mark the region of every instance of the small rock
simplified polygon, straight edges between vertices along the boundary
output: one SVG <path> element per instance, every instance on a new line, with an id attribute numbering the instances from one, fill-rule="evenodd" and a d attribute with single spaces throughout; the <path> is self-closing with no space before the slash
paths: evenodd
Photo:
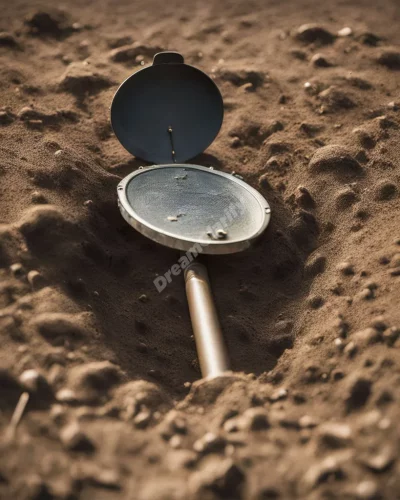
<path id="1" fill-rule="evenodd" d="M 229 419 L 225 421 L 223 427 L 224 431 L 228 433 L 232 433 L 237 432 L 242 429 L 242 427 L 243 421 L 239 418 L 229 418 Z"/>
<path id="2" fill-rule="evenodd" d="M 48 202 L 45 196 L 41 193 L 37 191 L 34 191 L 31 196 L 31 199 L 33 203 L 40 204 L 47 204 Z"/>
<path id="3" fill-rule="evenodd" d="M 250 408 L 244 412 L 242 417 L 245 427 L 252 431 L 259 431 L 269 429 L 270 425 L 267 412 L 261 408 Z"/>
<path id="4" fill-rule="evenodd" d="M 293 221 L 289 224 L 288 229 L 289 233 L 293 240 L 300 248 L 312 250 L 316 247 L 316 242 L 320 229 L 317 221 L 314 215 L 310 212 L 303 210 L 299 210 L 295 215 Z"/>
<path id="5" fill-rule="evenodd" d="M 351 441 L 352 435 L 352 431 L 349 425 L 342 423 L 328 422 L 321 425 L 318 430 L 318 434 L 320 443 L 325 446 L 333 449 L 345 447 L 349 445 Z"/>
<path id="6" fill-rule="evenodd" d="M 346 354 L 350 357 L 353 357 L 357 352 L 358 348 L 354 341 L 350 341 L 345 347 L 343 351 Z"/>
<path id="7" fill-rule="evenodd" d="M 133 422 L 135 426 L 136 427 L 142 429 L 146 428 L 150 422 L 152 417 L 152 414 L 147 410 L 142 410 L 134 417 Z"/>
<path id="8" fill-rule="evenodd" d="M 310 137 L 313 137 L 323 130 L 323 126 L 316 124 L 306 122 L 302 122 L 299 127 L 301 131 Z"/>
<path id="9" fill-rule="evenodd" d="M 350 109 L 356 106 L 356 104 L 351 97 L 348 96 L 344 91 L 339 89 L 335 86 L 331 86 L 318 94 L 318 98 L 320 99 L 324 106 L 324 110 L 330 112 L 337 112 L 344 109 Z"/>
<path id="10" fill-rule="evenodd" d="M 345 27 L 341 29 L 337 33 L 339 37 L 344 37 L 351 36 L 353 34 L 353 30 L 349 27 Z"/>
<path id="11" fill-rule="evenodd" d="M 390 119 L 385 115 L 375 118 L 374 120 L 379 126 L 379 128 L 383 129 L 383 130 L 392 128 L 394 129 L 398 129 L 399 127 L 398 123 L 393 120 Z"/>
<path id="12" fill-rule="evenodd" d="M 354 157 L 349 150 L 339 145 L 329 145 L 317 149 L 311 158 L 309 165 L 310 169 L 319 172 L 327 171 L 336 174 L 346 173 L 353 174 L 362 172 L 362 167 Z"/>
<path id="13" fill-rule="evenodd" d="M 280 388 L 273 392 L 269 399 L 270 399 L 271 402 L 276 402 L 287 398 L 288 394 L 288 391 L 284 388 Z"/>
<path id="14" fill-rule="evenodd" d="M 78 399 L 75 392 L 73 390 L 69 389 L 62 389 L 56 393 L 56 400 L 60 402 L 61 403 L 75 403 Z"/>
<path id="15" fill-rule="evenodd" d="M 400 105 L 396 102 L 394 101 L 392 101 L 387 104 L 388 109 L 392 111 L 398 111 L 400 109 Z"/>
<path id="16" fill-rule="evenodd" d="M 65 448 L 72 451 L 91 452 L 95 451 L 95 447 L 93 443 L 88 437 L 80 428 L 77 423 L 71 423 L 63 428 L 60 434 L 60 438 Z"/>
<path id="17" fill-rule="evenodd" d="M 24 275 L 25 271 L 22 264 L 20 263 L 15 263 L 10 266 L 10 270 L 12 274 L 16 277 L 20 277 Z"/>
<path id="18" fill-rule="evenodd" d="M 298 424 L 301 429 L 310 429 L 318 426 L 319 424 L 319 420 L 314 417 L 308 415 L 304 415 L 298 420 Z"/>
<path id="19" fill-rule="evenodd" d="M 360 345 L 370 345 L 379 342 L 382 338 L 382 337 L 381 333 L 374 328 L 366 328 L 366 329 L 358 331 L 353 334 L 352 335 L 352 339 L 353 339 Z"/>
<path id="20" fill-rule="evenodd" d="M 346 276 L 350 276 L 355 274 L 354 267 L 351 263 L 347 262 L 340 262 L 336 267 L 336 268 L 342 275 Z"/>
<path id="21" fill-rule="evenodd" d="M 236 136 L 235 136 L 231 139 L 230 144 L 230 146 L 233 148 L 237 148 L 241 146 L 242 144 L 240 138 Z"/>
<path id="22" fill-rule="evenodd" d="M 367 288 L 366 288 L 362 290 L 357 294 L 357 297 L 362 300 L 368 300 L 374 298 L 374 293 L 371 289 Z"/>
<path id="23" fill-rule="evenodd" d="M 360 500 L 379 500 L 380 496 L 379 488 L 376 482 L 369 480 L 364 480 L 358 484 L 355 490 L 356 498 Z"/>
<path id="24" fill-rule="evenodd" d="M 173 448 L 176 449 L 181 448 L 182 444 L 182 437 L 178 435 L 173 435 L 169 441 L 169 445 Z"/>
<path id="25" fill-rule="evenodd" d="M 64 90 L 73 94 L 82 99 L 87 94 L 94 94 L 113 85 L 112 80 L 105 75 L 92 71 L 91 68 L 81 63 L 71 63 L 59 81 L 59 86 L 60 90 Z"/>
<path id="26" fill-rule="evenodd" d="M 52 396 L 52 391 L 48 382 L 44 375 L 34 369 L 25 370 L 20 376 L 19 380 L 23 388 L 30 393 L 38 397 L 43 399 L 47 399 Z"/>
<path id="27" fill-rule="evenodd" d="M 370 326 L 375 329 L 381 332 L 383 332 L 388 326 L 387 322 L 384 316 L 377 316 L 371 321 Z"/>
<path id="28" fill-rule="evenodd" d="M 333 34 L 321 26 L 317 24 L 304 24 L 299 27 L 296 32 L 295 35 L 297 39 L 305 43 L 310 43 L 329 44 L 333 42 L 335 38 Z"/>
<path id="29" fill-rule="evenodd" d="M 333 65 L 329 61 L 323 54 L 317 53 L 311 58 L 311 64 L 315 66 L 315 67 L 319 67 L 324 68 L 330 67 Z"/>
<path id="30" fill-rule="evenodd" d="M 226 441 L 224 437 L 215 434 L 211 432 L 207 432 L 203 437 L 199 439 L 193 444 L 193 448 L 196 452 L 200 453 L 205 454 L 223 451 L 226 445 Z"/>
<path id="31" fill-rule="evenodd" d="M 44 287 L 46 284 L 45 280 L 41 274 L 38 271 L 34 270 L 30 270 L 27 276 L 27 279 L 33 291 L 37 291 Z"/>

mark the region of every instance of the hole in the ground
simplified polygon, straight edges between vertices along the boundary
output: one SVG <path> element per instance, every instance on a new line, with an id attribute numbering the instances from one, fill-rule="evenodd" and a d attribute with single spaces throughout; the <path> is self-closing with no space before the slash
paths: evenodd
<path id="1" fill-rule="evenodd" d="M 33 252 L 40 251 L 42 259 L 46 259 L 49 274 L 83 310 L 92 309 L 100 335 L 97 341 L 97 353 L 112 351 L 112 358 L 132 379 L 143 378 L 157 382 L 173 395 L 179 397 L 185 393 L 184 382 L 197 380 L 200 376 L 185 294 L 183 275 L 176 276 L 160 294 L 153 283 L 156 276 L 164 274 L 178 259 L 179 253 L 153 243 L 128 226 L 120 215 L 117 206 L 108 201 L 95 212 L 79 222 L 78 227 L 63 237 L 75 240 L 64 245 L 60 233 L 60 246 L 45 254 L 46 249 L 30 247 Z M 296 219 L 279 199 L 272 202 L 273 219 L 262 239 L 252 248 L 244 253 L 228 256 L 208 256 L 207 263 L 216 303 L 234 370 L 258 374 L 271 370 L 284 350 L 292 346 L 299 301 L 304 296 L 303 265 L 306 255 L 314 245 L 314 221 L 308 234 L 304 217 Z M 295 236 L 299 233 L 296 220 L 304 232 L 300 248 Z"/>

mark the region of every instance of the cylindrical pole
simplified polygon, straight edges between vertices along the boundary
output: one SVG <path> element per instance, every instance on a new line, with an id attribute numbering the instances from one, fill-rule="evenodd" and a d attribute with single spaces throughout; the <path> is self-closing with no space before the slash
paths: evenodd
<path id="1" fill-rule="evenodd" d="M 202 375 L 204 378 L 216 376 L 230 369 L 227 352 L 217 314 L 214 304 L 206 267 L 202 264 L 198 262 L 192 262 L 185 270 L 185 277 L 186 291 L 192 325 Z"/>

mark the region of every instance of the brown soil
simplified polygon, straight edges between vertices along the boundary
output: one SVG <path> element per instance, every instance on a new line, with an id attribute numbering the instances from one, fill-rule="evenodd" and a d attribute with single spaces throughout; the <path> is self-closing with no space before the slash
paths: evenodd
<path id="1" fill-rule="evenodd" d="M 69 2 L 55 11 L 52 2 L 2 1 L 0 27 L 0 373 L 0 499 L 190 500 L 227 499 L 400 499 L 399 465 L 400 331 L 399 128 L 400 13 L 397 0 L 340 2 L 251 0 L 195 2 L 123 1 Z M 151 282 L 175 262 L 177 254 L 145 239 L 124 222 L 116 204 L 116 187 L 120 179 L 142 164 L 123 149 L 110 128 L 109 107 L 117 85 L 160 50 L 167 49 L 180 51 L 187 61 L 213 76 L 225 99 L 225 120 L 217 140 L 193 162 L 238 174 L 263 193 L 272 206 L 272 222 L 257 246 L 239 255 L 207 259 L 216 300 L 235 373 L 209 381 L 197 381 L 200 377 L 181 276 L 159 295 Z M 30 396 L 17 428 L 12 423 L 12 415 L 24 391 Z"/>

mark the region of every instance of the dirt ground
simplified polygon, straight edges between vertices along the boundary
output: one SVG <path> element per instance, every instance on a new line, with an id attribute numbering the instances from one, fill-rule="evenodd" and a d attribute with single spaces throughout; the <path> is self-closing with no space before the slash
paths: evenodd
<path id="1" fill-rule="evenodd" d="M 58 5 L 50 1 L 1 1 L 0 33 L 0 498 L 20 500 L 75 499 L 89 500 L 340 499 L 400 499 L 399 423 L 400 375 L 400 209 L 399 192 L 400 170 L 400 10 L 398 0 L 364 1 L 269 0 L 161 2 L 157 0 L 73 1 Z M 159 294 L 152 282 L 176 261 L 177 253 L 147 240 L 123 221 L 117 206 L 116 186 L 121 179 L 144 163 L 126 152 L 113 134 L 108 114 L 117 85 L 161 50 L 178 50 L 188 62 L 212 76 L 224 96 L 225 114 L 222 131 L 207 151 L 191 162 L 238 174 L 267 198 L 272 208 L 271 224 L 255 247 L 241 254 L 207 258 L 214 292 L 234 371 L 230 375 L 201 382 L 181 276 Z"/>

